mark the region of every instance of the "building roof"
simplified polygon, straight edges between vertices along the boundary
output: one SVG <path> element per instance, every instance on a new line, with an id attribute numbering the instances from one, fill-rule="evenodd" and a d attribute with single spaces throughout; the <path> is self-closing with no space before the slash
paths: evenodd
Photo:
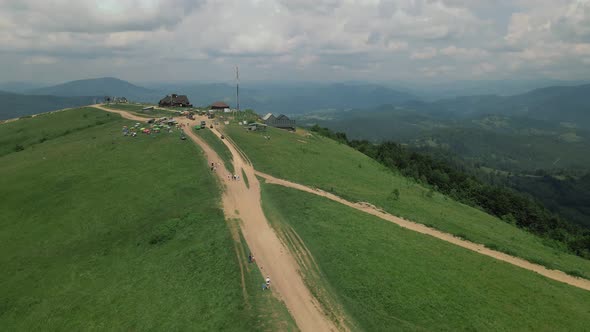
<path id="1" fill-rule="evenodd" d="M 215 102 L 210 106 L 213 108 L 223 108 L 221 109 L 229 108 L 229 104 L 228 106 L 225 102 L 219 101 Z"/>
<path id="2" fill-rule="evenodd" d="M 161 99 L 159 103 L 162 104 L 178 105 L 179 104 L 186 105 L 190 105 L 190 103 L 187 96 L 186 95 L 182 95 L 172 94 L 173 95 L 168 95 L 162 99 Z"/>
<path id="3" fill-rule="evenodd" d="M 296 121 L 295 120 L 291 120 L 286 116 L 282 114 L 277 117 L 276 117 L 271 113 L 267 113 L 263 118 L 264 122 L 268 125 L 274 127 L 281 128 L 294 129 L 296 125 Z"/>

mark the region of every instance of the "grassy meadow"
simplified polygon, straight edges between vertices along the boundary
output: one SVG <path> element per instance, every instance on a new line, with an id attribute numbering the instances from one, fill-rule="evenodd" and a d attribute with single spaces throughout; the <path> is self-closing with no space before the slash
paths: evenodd
<path id="1" fill-rule="evenodd" d="M 217 154 L 222 160 L 227 170 L 231 172 L 231 174 L 236 174 L 233 163 L 233 159 L 232 155 L 230 151 L 227 147 L 215 134 L 211 132 L 211 129 L 208 128 L 204 129 L 193 129 L 193 131 L 209 145 Z"/>
<path id="2" fill-rule="evenodd" d="M 113 121 L 118 117 L 110 113 L 102 112 L 95 112 L 90 108 L 82 108 L 74 110 L 63 111 L 52 113 L 46 113 L 30 118 L 24 118 L 12 123 L 3 124 L 0 128 L 0 156 L 28 148 L 52 139 Z M 78 116 L 73 116 L 73 112 L 79 112 Z"/>
<path id="3" fill-rule="evenodd" d="M 60 331 L 111 330 L 254 330 L 296 329 L 283 304 L 258 290 L 262 277 L 253 265 L 244 270 L 245 258 L 236 253 L 246 245 L 235 240 L 240 236 L 224 218 L 220 205 L 219 185 L 208 170 L 200 149 L 189 140 L 180 141 L 177 133 L 123 138 L 121 127 L 132 123 L 117 116 L 88 107 L 18 121 L 0 125 L 0 195 L 3 199 L 0 215 L 0 325 L 4 331 L 56 330 Z M 15 143 L 23 148 L 14 151 Z"/>
<path id="4" fill-rule="evenodd" d="M 276 185 L 262 184 L 263 208 L 273 227 L 281 233 L 293 229 L 311 253 L 319 269 L 318 277 L 308 276 L 307 280 L 312 286 L 327 289 L 342 306 L 346 314 L 357 328 L 368 331 L 418 330 L 523 331 L 582 331 L 587 329 L 590 318 L 590 293 L 543 277 L 536 274 L 398 226 L 321 197 Z"/>
<path id="5" fill-rule="evenodd" d="M 279 177 L 326 190 L 349 200 L 369 202 L 395 215 L 430 226 L 534 262 L 569 273 L 590 278 L 590 261 L 568 253 L 556 243 L 533 235 L 502 221 L 479 210 L 454 201 L 388 169 L 377 162 L 347 146 L 317 135 L 312 135 L 300 129 L 296 133 L 270 128 L 265 132 L 252 132 L 238 126 L 230 125 L 225 128 L 226 133 L 240 146 L 252 161 L 257 170 Z M 271 136 L 269 141 L 262 136 Z"/>
<path id="6" fill-rule="evenodd" d="M 116 110 L 120 110 L 129 112 L 136 115 L 148 118 L 159 117 L 168 117 L 177 115 L 174 112 L 166 110 L 160 109 L 156 109 L 143 111 L 142 109 L 148 106 L 155 106 L 153 105 L 127 104 L 105 104 L 104 107 Z"/>

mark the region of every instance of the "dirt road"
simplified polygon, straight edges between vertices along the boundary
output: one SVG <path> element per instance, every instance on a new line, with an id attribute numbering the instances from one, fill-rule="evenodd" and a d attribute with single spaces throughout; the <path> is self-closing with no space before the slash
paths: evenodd
<path id="1" fill-rule="evenodd" d="M 330 193 L 285 180 L 276 178 L 260 172 L 256 172 L 257 175 L 263 178 L 269 183 L 280 185 L 287 187 L 296 189 L 324 197 L 334 201 L 380 218 L 394 223 L 402 227 L 424 234 L 431 236 L 456 245 L 476 252 L 511 264 L 540 274 L 548 278 L 568 284 L 586 290 L 590 290 L 590 280 L 573 277 L 561 271 L 548 269 L 544 266 L 532 263 L 520 258 L 515 257 L 498 251 L 492 250 L 480 244 L 475 243 L 458 238 L 450 234 L 439 231 L 421 224 L 405 220 L 382 211 L 369 204 L 363 203 L 353 203 Z"/>
<path id="2" fill-rule="evenodd" d="M 229 172 L 222 166 L 217 169 L 216 174 L 225 187 L 223 198 L 224 213 L 226 218 L 237 218 L 241 220 L 240 226 L 244 237 L 264 277 L 269 276 L 271 280 L 271 289 L 274 294 L 285 303 L 289 311 L 299 327 L 303 331 L 337 331 L 336 326 L 326 316 L 318 303 L 304 283 L 297 262 L 286 246 L 281 241 L 268 222 L 262 210 L 260 194 L 260 186 L 252 166 L 244 161 L 234 147 L 223 140 L 231 151 L 236 174 L 242 176 L 241 172 L 242 168 L 249 180 L 249 189 L 243 180 L 237 181 L 228 179 Z M 179 122 L 190 125 L 183 128 L 186 135 L 201 147 L 210 163 L 222 162 L 217 154 L 200 138 L 190 129 L 206 118 L 197 116 L 195 120 L 180 118 Z M 123 111 L 107 109 L 99 105 L 93 106 L 105 111 L 116 113 L 127 119 L 145 122 L 145 119 Z M 220 134 L 217 130 L 212 130 L 219 138 Z M 264 281 L 260 280 L 261 286 Z"/>
<path id="3" fill-rule="evenodd" d="M 147 118 L 134 115 L 125 111 L 118 110 L 106 108 L 99 104 L 95 104 L 97 105 L 90 105 L 90 107 L 98 108 L 99 109 L 108 112 L 120 114 L 123 118 L 135 121 L 144 122 L 145 122 L 149 119 Z"/>
<path id="4" fill-rule="evenodd" d="M 590 280 L 573 277 L 561 271 L 548 269 L 541 265 L 535 264 L 520 258 L 487 248 L 483 245 L 464 240 L 421 224 L 408 221 L 384 212 L 369 204 L 363 203 L 353 203 L 330 193 L 274 177 L 254 170 L 253 166 L 245 162 L 233 145 L 223 140 L 232 153 L 236 170 L 244 169 L 250 182 L 250 191 L 246 188 L 243 182 L 229 183 L 228 189 L 224 195 L 224 208 L 229 217 L 237 217 L 243 220 L 242 230 L 250 247 L 257 256 L 257 260 L 262 263 L 263 273 L 280 276 L 282 279 L 276 289 L 281 295 L 302 330 L 326 330 L 335 328 L 329 322 L 325 322 L 324 328 L 315 328 L 325 320 L 316 301 L 305 287 L 296 269 L 296 264 L 293 258 L 278 239 L 268 224 L 260 206 L 260 186 L 255 175 L 262 177 L 269 183 L 285 186 L 321 196 L 396 224 L 402 227 L 431 236 L 478 253 L 491 257 L 539 274 L 551 279 L 590 291 Z M 297 293 L 290 292 L 289 285 L 293 275 L 297 275 Z M 116 112 L 129 119 L 136 120 L 146 120 L 120 111 L 116 111 L 100 108 L 109 111 Z M 208 146 L 199 140 L 189 129 L 186 133 L 206 150 Z M 305 319 L 306 311 L 316 313 L 311 323 Z M 282 273 L 275 268 L 285 266 L 290 269 L 288 273 Z M 300 298 L 299 291 L 307 292 Z M 215 135 L 221 136 L 218 131 L 214 130 Z M 239 215 L 233 211 L 239 211 Z"/>

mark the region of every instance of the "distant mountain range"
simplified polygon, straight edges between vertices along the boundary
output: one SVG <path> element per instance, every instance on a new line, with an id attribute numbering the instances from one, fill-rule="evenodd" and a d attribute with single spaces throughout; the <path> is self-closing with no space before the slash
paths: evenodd
<path id="1" fill-rule="evenodd" d="M 407 108 L 430 114 L 443 115 L 454 117 L 469 117 L 490 114 L 527 117 L 533 119 L 560 123 L 569 122 L 586 129 L 590 130 L 590 84 L 576 86 L 558 86 L 536 89 L 526 93 L 512 96 L 505 96 L 487 95 L 460 97 L 432 102 L 423 102 L 417 101 L 401 105 Z"/>
<path id="2" fill-rule="evenodd" d="M 43 84 L 28 82 L 3 82 L 5 83 L 0 83 L 0 91 L 14 93 L 24 94 L 28 93 L 32 90 L 44 87 L 44 85 Z"/>
<path id="3" fill-rule="evenodd" d="M 51 111 L 64 108 L 77 107 L 92 104 L 96 99 L 92 97 L 67 97 L 40 95 L 28 95 L 18 94 L 0 91 L 0 120 L 8 119 Z"/>
<path id="4" fill-rule="evenodd" d="M 590 111 L 590 85 L 570 87 L 551 87 L 539 89 L 520 95 L 504 97 L 491 95 L 462 97 L 441 100 L 433 102 L 415 101 L 347 111 L 323 111 L 307 113 L 298 117 L 299 123 L 303 125 L 317 124 L 344 132 L 352 138 L 376 141 L 390 140 L 418 147 L 451 152 L 473 162 L 482 162 L 490 167 L 510 171 L 514 170 L 533 171 L 538 168 L 547 169 L 566 167 L 584 170 L 590 162 Z"/>
<path id="5" fill-rule="evenodd" d="M 452 98 L 460 96 L 494 95 L 503 96 L 510 96 L 522 94 L 537 89 L 554 86 L 577 86 L 590 83 L 588 80 L 569 81 L 549 79 L 539 79 L 535 80 L 464 80 L 440 83 L 427 83 L 395 82 L 383 84 L 388 87 L 418 95 L 424 100 L 433 101 Z"/>
<path id="6" fill-rule="evenodd" d="M 219 83 L 210 84 L 188 83 L 165 83 L 153 84 L 148 89 L 116 78 L 103 78 L 79 80 L 47 87 L 27 89 L 27 84 L 10 83 L 5 86 L 22 92 L 22 102 L 12 105 L 10 111 L 6 110 L 0 113 L 0 118 L 32 114 L 41 112 L 37 105 L 44 104 L 43 110 L 53 107 L 59 108 L 79 105 L 80 100 L 101 100 L 106 96 L 126 97 L 129 101 L 155 103 L 168 94 L 174 93 L 187 95 L 192 104 L 198 106 L 206 106 L 216 101 L 223 101 L 234 107 L 236 106 L 236 86 Z M 240 105 L 242 109 L 251 108 L 261 113 L 272 112 L 291 115 L 320 110 L 342 110 L 359 107 L 371 107 L 386 103 L 400 103 L 418 99 L 414 95 L 373 84 L 325 84 L 311 83 L 298 85 L 256 84 L 251 86 L 245 85 L 240 88 Z M 45 97 L 38 99 L 31 96 L 50 96 L 62 97 L 52 99 Z M 9 96 L 0 96 L 0 102 Z M 16 98 L 13 93 L 10 98 Z"/>
<path id="7" fill-rule="evenodd" d="M 28 93 L 36 95 L 50 95 L 66 97 L 93 96 L 116 96 L 125 97 L 132 100 L 139 100 L 139 101 L 153 97 L 157 92 L 116 78 L 109 77 L 105 78 L 78 80 L 52 86 L 30 90 Z"/>
<path id="8" fill-rule="evenodd" d="M 381 105 L 391 105 L 414 111 L 422 115 L 434 116 L 461 117 L 465 118 L 479 115 L 490 114 L 516 115 L 546 121 L 570 122 L 586 128 L 590 128 L 590 98 L 585 97 L 590 94 L 590 85 L 555 87 L 544 88 L 513 96 L 483 95 L 451 98 L 428 102 L 409 92 L 374 84 L 350 83 L 329 84 L 319 83 L 245 83 L 240 88 L 240 105 L 242 109 L 251 108 L 261 113 L 271 112 L 292 115 L 317 112 L 339 113 L 343 111 L 362 110 L 351 114 L 361 113 Z M 86 100 L 91 101 L 108 96 L 125 97 L 132 101 L 155 103 L 167 94 L 175 93 L 187 95 L 193 105 L 206 106 L 219 100 L 236 107 L 235 86 L 221 83 L 210 84 L 188 83 L 159 83 L 144 87 L 111 77 L 102 78 L 78 80 L 52 86 L 39 88 L 30 83 L 7 83 L 0 85 L 13 90 L 23 91 L 21 97 L 8 93 L 0 94 L 0 102 L 8 98 L 12 99 L 11 110 L 4 108 L 0 116 L 6 118 L 7 114 L 18 115 L 34 114 L 46 109 L 76 106 Z M 34 99 L 31 95 L 43 97 Z M 56 96 L 62 98 L 51 98 L 47 96 Z M 346 113 L 347 119 L 352 116 Z M 8 102 L 2 104 L 7 106 Z"/>

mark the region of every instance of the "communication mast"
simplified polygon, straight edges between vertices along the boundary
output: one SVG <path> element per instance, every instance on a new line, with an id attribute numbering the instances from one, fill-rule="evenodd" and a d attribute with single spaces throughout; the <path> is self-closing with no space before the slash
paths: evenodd
<path id="1" fill-rule="evenodd" d="M 237 106 L 237 110 L 240 111 L 239 96 L 239 68 L 240 67 L 236 66 L 236 94 Z"/>

